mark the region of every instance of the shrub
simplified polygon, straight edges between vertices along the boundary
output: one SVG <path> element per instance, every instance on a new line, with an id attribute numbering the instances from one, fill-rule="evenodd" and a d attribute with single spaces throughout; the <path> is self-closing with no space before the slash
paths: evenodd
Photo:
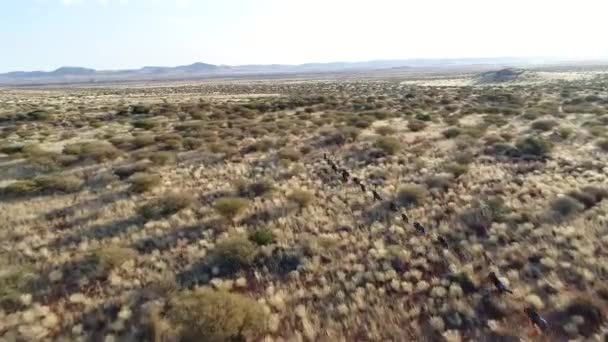
<path id="1" fill-rule="evenodd" d="M 293 148 L 284 148 L 278 152 L 279 159 L 293 161 L 298 161 L 301 157 L 301 152 Z"/>
<path id="2" fill-rule="evenodd" d="M 531 128 L 538 131 L 548 131 L 552 129 L 554 127 L 558 125 L 558 124 L 555 120 L 549 119 L 540 119 L 542 120 L 537 120 L 533 122 L 532 121 Z"/>
<path id="3" fill-rule="evenodd" d="M 42 176 L 35 179 L 36 184 L 41 191 L 52 192 L 58 192 L 69 193 L 78 191 L 83 185 L 83 181 L 79 178 L 73 175 L 54 175 L 52 176 Z"/>
<path id="4" fill-rule="evenodd" d="M 134 145 L 136 148 L 140 148 L 152 145 L 156 143 L 155 136 L 152 134 L 138 134 L 132 141 Z"/>
<path id="5" fill-rule="evenodd" d="M 383 136 L 392 135 L 396 133 L 396 129 L 390 126 L 380 126 L 375 129 L 375 131 L 376 133 Z"/>
<path id="6" fill-rule="evenodd" d="M 160 126 L 160 121 L 156 119 L 152 118 L 151 118 L 140 120 L 133 122 L 133 126 L 137 128 L 145 129 L 146 130 L 150 130 L 156 127 Z"/>
<path id="7" fill-rule="evenodd" d="M 23 151 L 24 145 L 18 144 L 11 144 L 13 145 L 8 145 L 0 147 L 0 152 L 9 155 L 20 153 Z"/>
<path id="8" fill-rule="evenodd" d="M 418 113 L 415 115 L 415 119 L 421 121 L 431 121 L 431 116 L 427 113 Z"/>
<path id="9" fill-rule="evenodd" d="M 33 180 L 20 180 L 10 184 L 6 186 L 2 189 L 2 193 L 7 195 L 18 196 L 22 196 L 31 194 L 36 193 L 39 189 L 38 184 Z"/>
<path id="10" fill-rule="evenodd" d="M 450 175 L 440 174 L 438 175 L 430 175 L 426 177 L 425 176 L 424 182 L 429 189 L 438 189 L 445 190 L 450 186 L 452 181 L 452 177 Z"/>
<path id="11" fill-rule="evenodd" d="M 167 315 L 170 321 L 179 328 L 182 341 L 205 341 L 212 342 L 253 340 L 264 333 L 266 319 L 264 310 L 258 302 L 244 296 L 223 291 L 216 291 L 207 288 L 183 292 L 171 300 L 171 305 Z"/>
<path id="12" fill-rule="evenodd" d="M 301 208 L 308 206 L 312 201 L 314 197 L 313 197 L 312 193 L 309 192 L 304 190 L 296 189 L 297 190 L 293 190 L 288 196 L 288 199 L 293 202 Z"/>
<path id="13" fill-rule="evenodd" d="M 266 245 L 274 243 L 275 238 L 273 233 L 271 229 L 267 228 L 261 228 L 256 230 L 249 235 L 249 239 L 254 242 L 258 245 L 263 246 L 261 245 Z"/>
<path id="14" fill-rule="evenodd" d="M 244 197 L 253 198 L 262 196 L 273 191 L 275 186 L 268 180 L 259 180 L 259 181 L 248 183 L 246 181 L 242 181 L 238 182 L 235 186 L 237 192 L 240 197 Z"/>
<path id="15" fill-rule="evenodd" d="M 169 193 L 150 202 L 139 208 L 140 215 L 147 219 L 157 219 L 172 215 L 190 206 L 194 203 L 194 197 L 187 193 Z"/>
<path id="16" fill-rule="evenodd" d="M 465 210 L 459 215 L 458 219 L 460 223 L 470 230 L 474 232 L 479 236 L 485 236 L 492 223 L 494 219 L 493 215 L 491 210 L 485 206 L 481 205 L 477 205 Z"/>
<path id="17" fill-rule="evenodd" d="M 455 162 L 448 162 L 444 167 L 445 172 L 452 174 L 456 178 L 464 174 L 468 171 L 468 165 Z"/>
<path id="18" fill-rule="evenodd" d="M 219 199 L 214 203 L 214 207 L 217 212 L 225 218 L 229 220 L 234 220 L 236 216 L 246 210 L 249 205 L 249 201 L 246 199 L 238 197 L 225 197 Z"/>
<path id="19" fill-rule="evenodd" d="M 375 143 L 375 147 L 381 150 L 385 153 L 389 155 L 393 155 L 397 153 L 400 149 L 401 148 L 401 144 L 399 140 L 393 137 L 381 137 L 377 139 Z"/>
<path id="20" fill-rule="evenodd" d="M 424 121 L 416 120 L 410 120 L 408 123 L 407 127 L 413 132 L 416 132 L 424 130 L 427 126 L 427 125 Z"/>
<path id="21" fill-rule="evenodd" d="M 223 271 L 231 273 L 236 271 L 242 268 L 251 266 L 255 258 L 256 252 L 256 246 L 244 236 L 239 235 L 227 238 L 219 242 L 213 250 L 213 263 L 221 267 Z"/>
<path id="22" fill-rule="evenodd" d="M 596 142 L 596 146 L 600 149 L 605 152 L 608 152 L 608 139 L 602 139 Z"/>
<path id="23" fill-rule="evenodd" d="M 91 256 L 91 261 L 96 265 L 97 271 L 101 274 L 105 274 L 109 272 L 113 269 L 120 266 L 128 261 L 136 258 L 138 254 L 134 249 L 124 247 L 114 246 L 106 246 L 98 249 L 93 252 Z"/>
<path id="24" fill-rule="evenodd" d="M 160 165 L 158 166 L 165 165 L 175 163 L 176 159 L 176 154 L 172 152 L 162 151 L 158 152 L 150 153 L 147 157 L 150 161 L 156 165 Z"/>
<path id="25" fill-rule="evenodd" d="M 195 150 L 199 148 L 203 145 L 203 140 L 201 139 L 194 138 L 188 137 L 190 138 L 185 138 L 183 141 L 183 146 L 188 150 Z"/>
<path id="26" fill-rule="evenodd" d="M 138 161 L 138 162 L 128 165 L 121 166 L 115 169 L 113 173 L 121 179 L 127 178 L 136 173 L 140 172 L 144 172 L 148 170 L 150 166 L 150 163 L 146 161 Z"/>
<path id="27" fill-rule="evenodd" d="M 77 156 L 80 160 L 91 159 L 100 162 L 108 160 L 112 160 L 116 158 L 120 155 L 120 151 L 113 145 L 104 141 L 93 141 L 89 142 L 83 142 L 66 145 L 63 150 L 64 154 Z"/>
<path id="28" fill-rule="evenodd" d="M 18 265 L 0 265 L 0 307 L 7 308 L 11 308 L 19 305 L 20 295 L 31 292 L 38 278 L 37 274 L 34 269 L 28 266 Z"/>
<path id="29" fill-rule="evenodd" d="M 520 154 L 524 155 L 545 156 L 549 154 L 552 148 L 552 146 L 550 142 L 540 137 L 534 136 L 528 136 L 517 141 L 515 146 Z"/>
<path id="30" fill-rule="evenodd" d="M 129 177 L 129 182 L 131 186 L 132 191 L 140 193 L 149 191 L 156 187 L 160 185 L 162 180 L 161 176 L 157 174 L 144 172 L 138 172 Z"/>
<path id="31" fill-rule="evenodd" d="M 445 130 L 442 133 L 444 137 L 450 139 L 456 137 L 461 134 L 461 132 L 460 128 L 456 127 L 450 127 Z"/>
<path id="32" fill-rule="evenodd" d="M 568 217 L 579 211 L 581 211 L 584 207 L 582 203 L 573 198 L 569 196 L 562 196 L 553 200 L 550 205 L 552 211 L 553 211 L 562 217 Z"/>
<path id="33" fill-rule="evenodd" d="M 413 184 L 407 184 L 401 187 L 400 186 L 397 196 L 397 200 L 401 205 L 406 206 L 412 206 L 419 205 L 422 203 L 428 192 L 427 189 L 419 185 Z"/>

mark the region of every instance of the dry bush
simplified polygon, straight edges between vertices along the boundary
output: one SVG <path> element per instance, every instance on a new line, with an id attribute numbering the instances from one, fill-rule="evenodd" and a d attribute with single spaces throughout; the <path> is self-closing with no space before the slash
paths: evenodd
<path id="1" fill-rule="evenodd" d="M 416 206 L 421 204 L 424 200 L 428 193 L 427 189 L 422 186 L 414 184 L 407 184 L 400 187 L 398 191 L 396 198 L 399 203 L 404 206 Z"/>
<path id="2" fill-rule="evenodd" d="M 80 190 L 83 184 L 83 180 L 73 175 L 55 175 L 51 176 L 42 176 L 35 179 L 36 184 L 40 191 L 47 192 L 56 192 L 71 193 Z"/>
<path id="3" fill-rule="evenodd" d="M 132 141 L 133 145 L 137 148 L 140 148 L 153 145 L 156 143 L 155 136 L 152 134 L 138 134 Z"/>
<path id="4" fill-rule="evenodd" d="M 303 208 L 307 206 L 311 203 L 314 198 L 313 194 L 308 191 L 299 189 L 295 189 L 287 196 L 290 201 L 295 203 L 299 208 Z"/>
<path id="5" fill-rule="evenodd" d="M 424 178 L 424 182 L 429 189 L 435 189 L 446 190 L 450 186 L 452 182 L 452 178 L 451 175 L 441 174 L 437 174 L 439 175 L 429 175 Z"/>
<path id="6" fill-rule="evenodd" d="M 375 131 L 376 133 L 383 136 L 386 136 L 395 134 L 397 132 L 396 129 L 390 126 L 380 126 L 375 129 Z"/>
<path id="7" fill-rule="evenodd" d="M 141 216 L 149 220 L 154 219 L 158 219 L 172 215 L 180 211 L 193 205 L 195 199 L 191 194 L 174 192 L 166 194 L 140 207 L 138 211 Z"/>
<path id="8" fill-rule="evenodd" d="M 242 197 L 253 198 L 263 196 L 268 194 L 274 191 L 274 186 L 272 182 L 268 180 L 260 180 L 250 183 L 245 180 L 241 180 L 236 182 L 235 186 L 238 196 Z"/>
<path id="9" fill-rule="evenodd" d="M 444 137 L 449 139 L 454 138 L 460 135 L 461 133 L 461 129 L 457 127 L 450 127 L 443 131 L 442 130 L 442 134 Z"/>
<path id="10" fill-rule="evenodd" d="M 96 267 L 97 272 L 100 274 L 106 274 L 115 268 L 120 266 L 128 261 L 136 258 L 138 254 L 136 250 L 127 247 L 111 246 L 104 246 L 94 251 L 90 257 L 92 262 Z"/>
<path id="11" fill-rule="evenodd" d="M 76 156 L 80 160 L 91 159 L 97 162 L 99 162 L 116 159 L 121 153 L 116 147 L 108 142 L 102 141 L 91 141 L 89 142 L 83 142 L 66 145 L 63 150 L 63 154 Z"/>
<path id="12" fill-rule="evenodd" d="M 254 231 L 249 235 L 249 239 L 254 242 L 258 245 L 260 246 L 267 245 L 274 243 L 275 239 L 274 233 L 273 233 L 271 229 L 267 228 L 259 228 Z"/>
<path id="13" fill-rule="evenodd" d="M 2 192 L 8 195 L 18 196 L 31 195 L 39 193 L 72 193 L 81 189 L 83 182 L 81 179 L 73 175 L 62 176 L 60 175 L 54 175 L 50 176 L 41 176 L 31 180 L 21 180 L 12 183 L 3 188 Z"/>
<path id="14" fill-rule="evenodd" d="M 446 164 L 445 163 L 444 169 L 446 173 L 452 174 L 455 178 L 459 177 L 467 172 L 469 167 L 465 164 L 461 164 L 456 162 L 450 162 Z"/>
<path id="15" fill-rule="evenodd" d="M 138 161 L 138 162 L 128 165 L 121 166 L 116 168 L 113 173 L 121 179 L 127 178 L 136 173 L 141 172 L 145 172 L 149 170 L 150 166 L 150 162 L 146 161 Z"/>
<path id="16" fill-rule="evenodd" d="M 298 161 L 301 157 L 302 156 L 300 152 L 296 149 L 292 148 L 284 148 L 278 152 L 279 159 L 292 161 Z"/>
<path id="17" fill-rule="evenodd" d="M 188 150 L 195 150 L 201 147 L 204 143 L 205 142 L 201 139 L 189 137 L 183 140 L 183 147 Z"/>
<path id="18" fill-rule="evenodd" d="M 239 197 L 224 197 L 215 201 L 214 205 L 214 209 L 222 216 L 228 220 L 232 221 L 241 213 L 246 210 L 249 205 L 249 201 L 247 199 Z"/>
<path id="19" fill-rule="evenodd" d="M 158 174 L 145 172 L 138 172 L 129 177 L 128 181 L 132 187 L 130 189 L 135 192 L 140 193 L 147 192 L 160 185 L 162 181 L 162 177 Z"/>
<path id="20" fill-rule="evenodd" d="M 221 291 L 216 291 L 206 288 L 190 291 L 184 291 L 170 301 L 170 308 L 168 312 L 168 318 L 179 330 L 182 341 L 202 341 L 215 342 L 252 340 L 263 334 L 266 328 L 266 315 L 261 305 L 255 301 L 245 296 Z"/>
<path id="21" fill-rule="evenodd" d="M 0 263 L 0 307 L 4 309 L 10 309 L 19 306 L 20 296 L 31 292 L 34 287 L 37 280 L 38 276 L 34 268 L 27 265 L 7 265 L 4 259 Z"/>
<path id="22" fill-rule="evenodd" d="M 587 186 L 577 190 L 571 191 L 566 194 L 575 199 L 584 205 L 588 209 L 594 206 L 600 202 L 608 197 L 608 189 L 594 186 Z"/>
<path id="23" fill-rule="evenodd" d="M 424 130 L 427 126 L 426 122 L 419 120 L 410 120 L 407 125 L 408 129 L 409 129 L 413 132 L 416 132 Z"/>
<path id="24" fill-rule="evenodd" d="M 22 152 L 24 148 L 24 145 L 20 144 L 11 144 L 9 145 L 4 145 L 0 147 L 0 152 L 5 154 L 10 155 L 17 154 Z"/>
<path id="25" fill-rule="evenodd" d="M 397 139 L 393 137 L 379 137 L 375 142 L 374 146 L 379 149 L 383 151 L 385 154 L 389 155 L 393 155 L 397 153 L 401 148 L 401 142 Z"/>
<path id="26" fill-rule="evenodd" d="M 530 127 L 535 130 L 540 131 L 548 131 L 558 125 L 557 121 L 556 121 L 552 119 L 543 119 L 539 120 L 533 121 Z"/>
<path id="27" fill-rule="evenodd" d="M 162 151 L 158 151 L 160 152 L 155 152 L 147 154 L 146 155 L 147 159 L 148 159 L 154 164 L 160 166 L 175 163 L 177 158 L 176 154 L 174 152 Z"/>

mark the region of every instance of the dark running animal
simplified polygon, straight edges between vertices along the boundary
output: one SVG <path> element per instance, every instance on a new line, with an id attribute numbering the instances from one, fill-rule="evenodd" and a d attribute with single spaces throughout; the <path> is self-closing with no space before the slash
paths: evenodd
<path id="1" fill-rule="evenodd" d="M 545 333 L 549 329 L 549 325 L 545 319 L 537 312 L 532 308 L 527 306 L 524 310 L 526 314 L 530 320 L 533 324 L 535 326 L 540 330 Z"/>
<path id="2" fill-rule="evenodd" d="M 402 219 L 405 223 L 409 223 L 409 219 L 407 215 L 405 213 L 401 213 L 401 217 Z"/>
<path id="3" fill-rule="evenodd" d="M 491 272 L 488 277 L 493 283 L 497 290 L 501 293 L 508 293 L 513 294 L 513 292 L 509 289 L 508 289 L 504 283 L 502 283 L 495 273 L 496 272 Z"/>
<path id="4" fill-rule="evenodd" d="M 420 223 L 416 221 L 413 225 L 417 232 L 421 234 L 425 234 L 425 229 Z"/>

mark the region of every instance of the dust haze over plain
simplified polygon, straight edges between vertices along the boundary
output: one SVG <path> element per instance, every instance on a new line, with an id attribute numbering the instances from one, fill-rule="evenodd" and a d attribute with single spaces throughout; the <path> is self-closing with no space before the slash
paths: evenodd
<path id="1" fill-rule="evenodd" d="M 190 0 L 28 0 L 0 4 L 0 38 L 8 49 L 0 59 L 0 72 L 20 70 L 53 70 L 64 65 L 104 69 L 139 68 L 143 66 L 173 66 L 202 62 L 220 65 L 267 64 L 295 64 L 315 62 L 380 60 L 385 59 L 489 57 L 555 57 L 577 59 L 603 58 L 608 56 L 608 47 L 603 38 L 608 26 L 603 17 L 608 11 L 608 3 L 599 0 L 567 1 L 484 1 L 480 0 L 450 1 L 396 1 L 390 0 L 368 1 L 293 1 L 263 0 L 259 1 L 229 0 L 220 3 Z"/>

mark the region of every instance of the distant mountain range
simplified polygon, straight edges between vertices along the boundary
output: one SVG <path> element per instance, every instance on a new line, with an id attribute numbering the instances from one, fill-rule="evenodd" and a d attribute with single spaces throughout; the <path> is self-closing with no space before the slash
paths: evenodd
<path id="1" fill-rule="evenodd" d="M 217 77 L 233 77 L 247 75 L 265 75 L 325 73 L 349 73 L 375 71 L 422 71 L 456 69 L 467 67 L 472 67 L 479 70 L 512 66 L 519 66 L 542 65 L 556 62 L 556 60 L 536 60 L 524 58 L 467 58 L 463 59 L 421 59 L 399 60 L 383 60 L 360 62 L 311 63 L 296 65 L 275 64 L 265 65 L 246 65 L 234 66 L 199 63 L 175 67 L 147 66 L 139 69 L 123 70 L 100 70 L 78 67 L 62 67 L 53 71 L 18 71 L 0 74 L 0 85 L 27 85 L 61 83 L 84 83 L 124 81 L 168 80 L 195 79 Z"/>

